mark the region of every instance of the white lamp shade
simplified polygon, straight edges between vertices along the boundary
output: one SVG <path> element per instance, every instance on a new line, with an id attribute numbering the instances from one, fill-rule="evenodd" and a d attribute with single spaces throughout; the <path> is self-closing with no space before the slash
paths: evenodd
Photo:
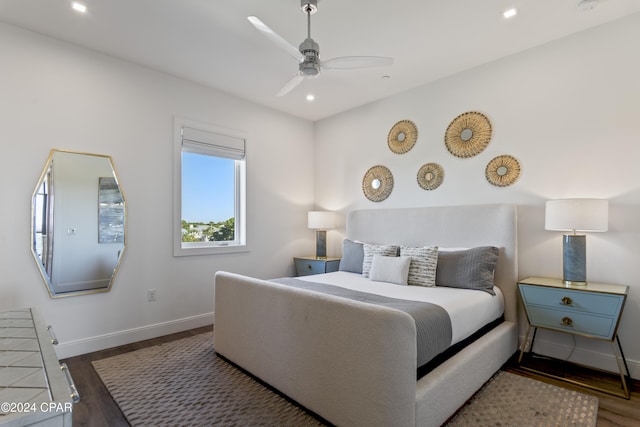
<path id="1" fill-rule="evenodd" d="M 596 232 L 604 232 L 608 230 L 608 200 L 600 199 L 578 198 L 580 199 L 568 199 L 550 200 L 546 202 L 545 211 L 545 230 L 571 231 Z"/>
<path id="2" fill-rule="evenodd" d="M 313 229 L 324 230 L 331 229 L 335 227 L 335 220 L 334 213 L 327 211 L 309 211 L 308 214 L 308 228 Z"/>

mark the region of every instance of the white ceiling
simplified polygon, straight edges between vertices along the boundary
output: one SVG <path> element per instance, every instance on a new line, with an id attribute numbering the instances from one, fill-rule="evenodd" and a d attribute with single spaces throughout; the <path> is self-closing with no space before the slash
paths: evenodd
<path id="1" fill-rule="evenodd" d="M 320 46 L 320 54 L 323 59 L 353 55 L 391 56 L 395 59 L 393 66 L 356 70 L 324 70 L 317 79 L 308 79 L 285 97 L 275 97 L 276 93 L 297 70 L 296 61 L 259 33 L 245 18 L 253 14 L 296 47 L 306 36 L 306 15 L 301 12 L 299 0 L 84 0 L 89 12 L 83 16 L 70 9 L 71 0 L 0 0 L 0 21 L 18 26 L 175 75 L 306 119 L 317 120 L 527 49 L 640 11 L 640 0 L 600 0 L 593 10 L 583 11 L 576 0 L 319 0 L 317 13 L 312 16 L 311 35 Z M 502 11 L 510 7 L 517 7 L 520 13 L 510 21 L 502 18 Z M 304 99 L 309 92 L 315 94 L 316 100 L 311 103 Z"/>

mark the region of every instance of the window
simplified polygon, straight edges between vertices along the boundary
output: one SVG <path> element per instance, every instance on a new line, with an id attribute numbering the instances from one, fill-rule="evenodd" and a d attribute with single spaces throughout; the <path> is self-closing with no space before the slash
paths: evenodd
<path id="1" fill-rule="evenodd" d="M 245 149 L 246 137 L 241 132 L 175 118 L 174 155 L 174 255 L 179 256 L 235 252 L 246 251 L 245 194 Z"/>

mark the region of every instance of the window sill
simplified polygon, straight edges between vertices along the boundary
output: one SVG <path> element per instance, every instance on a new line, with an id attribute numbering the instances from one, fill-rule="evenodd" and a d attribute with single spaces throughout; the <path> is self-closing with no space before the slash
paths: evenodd
<path id="1" fill-rule="evenodd" d="M 195 247 L 181 248 L 183 247 L 174 248 L 174 256 L 188 256 L 211 255 L 221 254 L 238 253 L 246 253 L 250 252 L 248 245 L 230 245 L 228 246 L 209 246 Z"/>

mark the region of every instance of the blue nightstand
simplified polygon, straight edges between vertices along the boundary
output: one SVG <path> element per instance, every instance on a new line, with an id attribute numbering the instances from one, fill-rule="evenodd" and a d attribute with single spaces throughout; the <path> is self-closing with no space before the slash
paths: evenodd
<path id="1" fill-rule="evenodd" d="M 595 283 L 589 283 L 584 286 L 566 285 L 561 279 L 530 277 L 519 282 L 518 287 L 530 325 L 518 359 L 521 364 L 525 352 L 531 353 L 538 328 L 578 335 L 588 338 L 604 340 L 611 342 L 618 366 L 623 390 L 620 394 L 588 384 L 571 381 L 590 388 L 630 399 L 629 387 L 630 375 L 617 332 L 618 327 L 629 289 L 629 286 Z M 555 375 L 522 367 L 560 380 L 567 380 Z"/>

